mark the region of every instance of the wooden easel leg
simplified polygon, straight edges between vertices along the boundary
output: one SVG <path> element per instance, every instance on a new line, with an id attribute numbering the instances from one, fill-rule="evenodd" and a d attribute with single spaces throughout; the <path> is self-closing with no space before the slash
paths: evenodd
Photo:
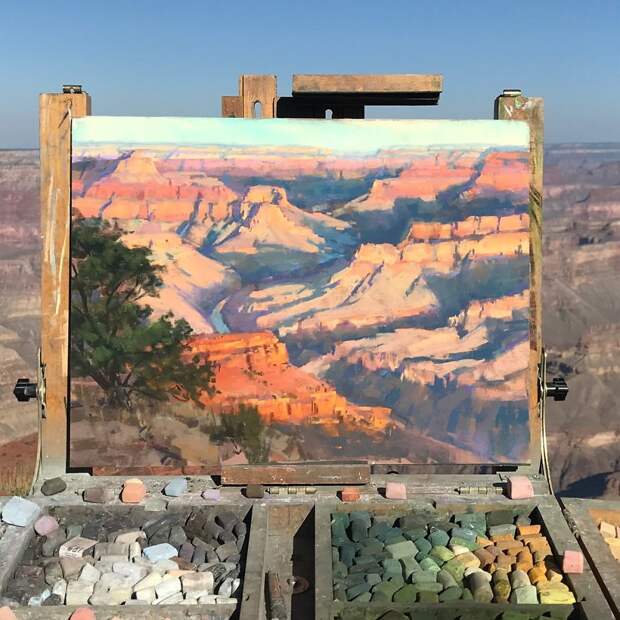
<path id="1" fill-rule="evenodd" d="M 69 384 L 68 369 L 69 333 L 70 196 L 71 188 L 71 124 L 72 118 L 90 115 L 90 96 L 86 93 L 70 94 L 41 94 L 39 102 L 40 110 L 41 230 L 42 241 L 41 288 L 42 317 L 41 328 L 41 359 L 45 369 L 46 386 L 45 393 L 45 418 L 41 421 L 42 447 L 40 476 L 46 478 L 64 474 L 67 468 L 67 443 Z"/>
<path id="2" fill-rule="evenodd" d="M 530 325 L 529 396 L 530 428 L 532 435 L 530 443 L 531 448 L 530 461 L 536 474 L 541 460 L 541 445 L 539 440 L 541 428 L 541 421 L 538 414 L 538 366 L 542 353 L 542 224 L 544 118 L 543 98 L 524 97 L 519 91 L 509 93 L 505 92 L 495 100 L 495 120 L 519 120 L 528 122 L 530 130 L 530 309 L 531 316 Z"/>

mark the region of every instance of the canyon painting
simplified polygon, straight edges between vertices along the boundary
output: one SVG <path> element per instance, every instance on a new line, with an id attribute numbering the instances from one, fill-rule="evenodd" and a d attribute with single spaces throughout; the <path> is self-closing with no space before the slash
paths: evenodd
<path id="1" fill-rule="evenodd" d="M 529 134 L 525 123 L 502 121 L 339 121 L 92 117 L 74 120 L 72 157 L 70 463 L 74 467 L 143 469 L 204 467 L 213 471 L 226 464 L 336 460 L 405 463 L 464 463 L 527 462 L 529 441 L 527 374 L 529 351 Z"/>

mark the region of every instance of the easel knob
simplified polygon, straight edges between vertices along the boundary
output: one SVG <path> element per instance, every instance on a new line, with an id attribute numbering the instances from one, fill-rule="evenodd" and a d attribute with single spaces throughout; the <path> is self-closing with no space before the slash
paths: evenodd
<path id="1" fill-rule="evenodd" d="M 32 382 L 27 378 L 19 378 L 16 383 L 13 393 L 16 398 L 19 402 L 28 402 L 32 398 L 37 398 L 37 384 Z"/>
<path id="2" fill-rule="evenodd" d="M 549 383 L 545 383 L 545 397 L 552 397 L 556 401 L 563 401 L 565 400 L 569 390 L 566 382 L 563 377 L 556 377 Z"/>

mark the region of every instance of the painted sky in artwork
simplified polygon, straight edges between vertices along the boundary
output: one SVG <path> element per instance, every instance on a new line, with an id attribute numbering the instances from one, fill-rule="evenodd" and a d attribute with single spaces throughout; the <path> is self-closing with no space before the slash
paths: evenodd
<path id="1" fill-rule="evenodd" d="M 136 415 L 103 406 L 102 383 L 72 365 L 72 416 L 73 466 L 117 459 L 110 432 L 141 448 L 130 456 L 134 466 L 154 466 L 162 460 L 180 465 L 367 459 L 373 462 L 446 463 L 526 462 L 529 443 L 527 376 L 529 353 L 529 135 L 524 123 L 495 121 L 334 121 L 91 117 L 73 120 L 72 207 L 74 233 L 86 223 L 111 227 L 125 248 L 148 248 L 150 262 L 163 268 L 159 289 L 139 302 L 152 308 L 148 321 L 155 322 L 171 313 L 192 328 L 181 362 L 196 358 L 214 365 L 216 392 L 189 401 L 137 399 L 131 409 Z"/>
<path id="2" fill-rule="evenodd" d="M 480 120 L 468 121 L 415 121 L 415 123 L 389 120 L 364 121 L 363 132 L 358 121 L 334 120 L 330 123 L 313 120 L 265 119 L 258 121 L 250 119 L 231 119 L 205 118 L 195 119 L 144 117 L 114 117 L 97 116 L 74 120 L 72 126 L 74 145 L 81 146 L 96 144 L 171 145 L 187 146 L 206 145 L 238 146 L 303 147 L 321 148 L 345 153 L 366 154 L 382 149 L 404 147 L 439 147 L 450 148 L 483 146 L 488 148 L 497 147 L 527 148 L 529 131 L 526 122 Z"/>

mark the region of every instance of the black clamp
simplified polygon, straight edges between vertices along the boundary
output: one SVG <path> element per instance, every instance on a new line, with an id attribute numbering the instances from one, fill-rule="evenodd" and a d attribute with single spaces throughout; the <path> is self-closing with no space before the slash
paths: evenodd
<path id="1" fill-rule="evenodd" d="M 565 401 L 566 398 L 569 391 L 566 381 L 563 377 L 556 377 L 550 382 L 545 383 L 544 388 L 544 393 L 545 397 L 550 397 L 557 401 Z"/>
<path id="2" fill-rule="evenodd" d="M 32 398 L 37 398 L 37 390 L 38 386 L 37 383 L 30 382 L 29 378 L 21 378 L 17 380 L 13 393 L 16 398 L 19 402 L 28 402 Z"/>
<path id="3" fill-rule="evenodd" d="M 62 90 L 63 94 L 80 94 L 84 91 L 82 91 L 82 87 L 81 85 L 71 84 L 67 84 L 62 86 Z"/>

